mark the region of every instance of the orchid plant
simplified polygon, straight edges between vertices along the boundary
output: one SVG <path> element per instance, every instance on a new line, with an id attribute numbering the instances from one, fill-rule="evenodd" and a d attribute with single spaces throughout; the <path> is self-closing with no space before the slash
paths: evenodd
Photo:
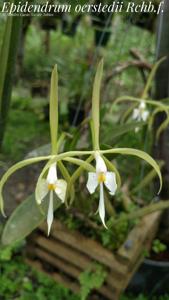
<path id="1" fill-rule="evenodd" d="M 46 163 L 38 178 L 35 191 L 35 199 L 38 206 L 42 207 L 44 202 L 48 204 L 48 208 L 45 216 L 47 216 L 48 234 L 49 236 L 53 219 L 53 211 L 62 203 L 68 205 L 72 203 L 75 195 L 74 188 L 75 183 L 85 169 L 88 173 L 88 178 L 86 186 L 90 194 L 94 193 L 99 186 L 100 192 L 98 210 L 102 223 L 106 227 L 105 215 L 104 186 L 108 189 L 110 196 L 114 196 L 121 183 L 120 175 L 116 167 L 107 156 L 114 154 L 130 155 L 138 157 L 144 160 L 152 166 L 158 175 L 160 182 L 159 192 L 162 185 L 162 179 L 160 169 L 157 163 L 151 156 L 144 152 L 136 149 L 128 148 L 112 148 L 105 150 L 100 149 L 99 135 L 100 131 L 100 89 L 103 70 L 103 61 L 102 59 L 98 65 L 94 81 L 92 100 L 92 108 L 90 122 L 91 128 L 93 149 L 80 151 L 76 150 L 64 152 L 60 152 L 60 146 L 63 141 L 63 137 L 62 133 L 58 138 L 58 77 L 57 66 L 54 67 L 51 78 L 50 101 L 50 124 L 51 146 L 51 155 L 33 157 L 19 162 L 12 166 L 2 177 L 0 183 L 0 207 L 4 216 L 4 203 L 2 194 L 4 185 L 10 176 L 19 169 L 31 164 L 46 161 Z M 69 162 L 78 166 L 74 173 L 70 174 L 68 169 L 65 166 L 65 162 Z M 63 178 L 58 178 L 58 170 Z M 25 229 L 25 235 L 27 235 L 30 231 Z M 94 159 L 96 163 L 94 167 L 92 163 Z M 26 211 L 26 216 L 29 216 L 29 211 Z"/>

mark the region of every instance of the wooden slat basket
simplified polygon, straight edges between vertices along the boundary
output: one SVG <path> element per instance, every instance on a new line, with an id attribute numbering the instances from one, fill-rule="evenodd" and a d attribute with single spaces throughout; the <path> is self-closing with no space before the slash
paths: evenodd
<path id="1" fill-rule="evenodd" d="M 119 299 L 120 294 L 125 290 L 132 276 L 144 258 L 144 251 L 149 249 L 152 241 L 156 233 L 160 216 L 159 212 L 144 217 L 140 222 L 130 233 L 124 243 L 115 254 L 104 248 L 101 244 L 84 236 L 80 232 L 70 230 L 59 221 L 55 220 L 51 232 L 50 239 L 46 235 L 46 224 L 43 224 L 29 237 L 27 249 L 27 261 L 32 265 L 50 275 L 58 282 L 69 288 L 75 293 L 79 291 L 80 287 L 78 279 L 79 275 L 95 262 L 103 265 L 107 271 L 106 279 L 103 286 L 99 290 L 92 293 L 92 300 L 97 299 L 115 300 Z"/>

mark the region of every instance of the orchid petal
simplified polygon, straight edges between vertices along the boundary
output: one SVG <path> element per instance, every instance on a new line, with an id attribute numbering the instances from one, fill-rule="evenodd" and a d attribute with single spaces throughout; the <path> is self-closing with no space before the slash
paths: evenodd
<path id="1" fill-rule="evenodd" d="M 86 186 L 90 194 L 94 193 L 98 185 L 97 174 L 93 172 L 89 172 L 88 175 L 88 179 L 87 184 Z"/>
<path id="2" fill-rule="evenodd" d="M 139 106 L 140 109 L 143 110 L 147 107 L 146 106 L 145 101 L 141 101 L 140 105 Z"/>
<path id="3" fill-rule="evenodd" d="M 96 173 L 103 173 L 107 172 L 107 168 L 105 163 L 103 159 L 100 155 L 100 154 L 96 152 L 95 156 L 96 162 Z"/>
<path id="4" fill-rule="evenodd" d="M 57 180 L 56 185 L 55 192 L 58 197 L 59 197 L 62 202 L 64 202 L 66 194 L 67 184 L 67 182 L 65 180 L 61 179 L 59 180 Z"/>
<path id="5" fill-rule="evenodd" d="M 55 184 L 57 180 L 57 176 L 56 163 L 53 163 L 49 168 L 48 174 L 47 177 L 47 182 L 50 184 Z"/>
<path id="6" fill-rule="evenodd" d="M 49 204 L 47 217 L 48 231 L 48 235 L 49 237 L 51 227 L 53 220 L 53 191 L 50 191 L 50 195 Z"/>
<path id="7" fill-rule="evenodd" d="M 99 208 L 99 214 L 102 222 L 104 226 L 104 227 L 108 228 L 107 227 L 105 223 L 105 209 L 104 198 L 103 183 L 101 183 L 100 186 L 100 193 Z"/>
<path id="8" fill-rule="evenodd" d="M 46 180 L 45 179 L 41 179 L 39 182 L 39 183 L 36 188 L 36 200 L 38 204 L 41 204 L 42 200 L 45 198 L 48 193 L 48 185 Z"/>
<path id="9" fill-rule="evenodd" d="M 145 110 L 142 114 L 142 120 L 145 121 L 146 121 L 149 115 L 149 111 Z"/>
<path id="10" fill-rule="evenodd" d="M 106 187 L 107 187 L 110 192 L 111 195 L 114 195 L 117 188 L 116 177 L 114 172 L 107 172 L 106 175 L 106 179 L 104 183 Z"/>
<path id="11" fill-rule="evenodd" d="M 133 114 L 132 117 L 135 121 L 139 116 L 139 108 L 138 110 L 137 108 L 133 110 Z"/>

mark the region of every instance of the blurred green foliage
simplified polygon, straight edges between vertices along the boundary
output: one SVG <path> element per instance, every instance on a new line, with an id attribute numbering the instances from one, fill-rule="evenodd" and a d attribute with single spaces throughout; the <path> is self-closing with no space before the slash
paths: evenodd
<path id="1" fill-rule="evenodd" d="M 96 266 L 96 264 L 91 267 L 87 269 L 82 273 L 81 273 L 79 277 L 79 281 L 81 286 L 80 294 L 81 296 L 81 300 L 86 300 L 90 293 L 93 289 L 98 289 L 103 285 L 104 281 L 106 278 L 106 272 L 102 266 L 97 264 Z"/>
<path id="2" fill-rule="evenodd" d="M 1 275 L 0 294 L 0 298 L 4 300 L 14 299 L 21 300 L 28 300 L 32 299 L 37 300 L 57 300 L 80 300 L 80 296 L 75 295 L 66 288 L 61 285 L 57 283 L 46 275 L 41 273 L 24 263 L 23 258 L 16 256 L 9 260 L 4 259 L 4 260 L 0 262 Z M 119 300 L 169 300 L 169 295 L 160 296 L 151 298 L 142 294 L 137 296 L 127 295 L 122 295 Z M 81 278 L 82 284 L 85 276 L 85 282 L 89 275 L 89 280 L 91 280 L 91 275 L 86 272 L 85 275 L 83 273 L 83 281 Z M 98 280 L 99 284 L 103 279 L 103 275 L 101 280 L 98 276 Z M 93 281 L 97 283 L 97 278 L 93 277 Z M 90 286 L 88 279 L 87 281 Z"/>
<path id="3" fill-rule="evenodd" d="M 160 239 L 155 239 L 152 244 L 152 250 L 153 252 L 158 254 L 159 253 L 164 251 L 167 250 L 167 245 L 166 245 L 159 240 Z"/>
<path id="4" fill-rule="evenodd" d="M 22 98 L 18 96 L 13 101 L 11 109 L 9 113 L 9 119 L 3 145 L 3 154 L 11 160 L 16 161 L 18 160 L 28 153 L 30 148 L 32 150 L 32 141 L 35 148 L 39 145 L 39 141 L 40 139 L 42 144 L 48 141 L 49 133 L 49 126 L 47 122 L 43 122 L 43 101 L 39 102 L 35 98 L 33 102 L 31 98 Z"/>
<path id="5" fill-rule="evenodd" d="M 61 85 L 62 87 L 66 86 L 68 99 L 72 101 L 73 97 L 78 96 L 85 92 L 84 98 L 85 100 L 91 91 L 83 91 L 89 86 L 91 74 L 86 75 L 90 65 L 93 70 L 95 63 L 93 57 L 103 56 L 105 61 L 105 70 L 111 71 L 114 64 L 121 63 L 131 59 L 129 52 L 131 48 L 137 48 L 139 44 L 139 50 L 148 60 L 153 61 L 155 44 L 154 42 L 155 37 L 150 33 L 137 27 L 123 21 L 118 16 L 113 20 L 112 34 L 111 38 L 105 49 L 95 49 L 93 45 L 93 37 L 94 31 L 90 24 L 88 17 L 84 16 L 78 28 L 76 35 L 72 37 L 63 34 L 60 28 L 56 31 L 51 31 L 50 36 L 50 48 L 49 53 L 45 53 L 45 32 L 39 28 L 38 22 L 38 18 L 34 19 L 29 29 L 26 39 L 24 59 L 24 77 L 34 80 L 36 78 L 40 79 L 49 78 L 51 69 L 56 62 L 59 67 L 59 74 Z M 122 93 L 129 93 L 134 88 L 134 93 L 138 93 L 141 85 L 143 87 L 141 76 L 138 70 L 133 68 L 130 68 L 114 79 L 113 82 L 114 87 L 110 91 L 110 97 L 118 95 Z M 132 78 L 135 78 L 134 83 Z"/>
<path id="6" fill-rule="evenodd" d="M 17 257 L 17 258 L 11 260 L 7 262 L 1 262 L 0 266 L 1 268 L 1 277 L 0 294 L 0 298 L 4 300 L 14 299 L 21 300 L 28 300 L 32 299 L 37 300 L 47 300 L 45 299 L 53 300 L 57 299 L 72 300 L 79 300 L 78 296 L 74 295 L 67 289 L 57 283 L 53 280 L 47 276 L 31 268 L 23 262 L 21 258 Z"/>

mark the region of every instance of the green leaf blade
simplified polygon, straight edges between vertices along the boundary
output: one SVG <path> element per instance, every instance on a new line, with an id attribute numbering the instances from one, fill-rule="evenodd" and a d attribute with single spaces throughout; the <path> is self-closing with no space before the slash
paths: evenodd
<path id="1" fill-rule="evenodd" d="M 10 245 L 25 238 L 27 236 L 45 220 L 47 212 L 48 206 L 48 201 L 44 200 L 42 207 L 44 214 L 41 213 L 41 211 L 36 203 L 34 194 L 30 196 L 22 203 L 16 208 L 8 220 L 3 231 L 1 241 L 3 245 Z M 60 207 L 60 202 L 58 201 L 54 201 L 54 210 Z"/>
<path id="2" fill-rule="evenodd" d="M 95 150 L 98 150 L 99 148 L 99 135 L 100 117 L 100 92 L 101 82 L 103 71 L 103 58 L 98 65 L 94 81 L 93 89 L 92 102 L 92 117 L 94 136 L 94 146 Z"/>
<path id="3" fill-rule="evenodd" d="M 56 154 L 57 152 L 57 142 L 58 124 L 58 78 L 57 65 L 55 65 L 54 69 L 53 69 L 51 77 L 50 96 L 50 113 L 49 111 L 50 117 L 50 126 L 51 140 L 52 150 L 52 154 Z"/>

